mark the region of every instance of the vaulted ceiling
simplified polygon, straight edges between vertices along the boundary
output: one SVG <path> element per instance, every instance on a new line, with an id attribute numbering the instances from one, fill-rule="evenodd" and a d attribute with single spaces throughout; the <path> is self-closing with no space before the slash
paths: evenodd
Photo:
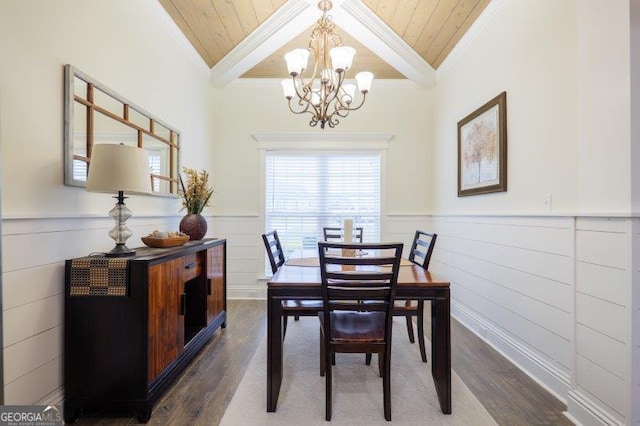
<path id="1" fill-rule="evenodd" d="M 335 0 L 329 13 L 336 24 L 336 32 L 341 35 L 344 44 L 356 48 L 357 52 L 350 75 L 362 70 L 372 71 L 378 79 L 409 79 L 421 86 L 433 85 L 435 71 L 482 12 L 492 0 Z M 158 0 L 212 71 L 212 84 L 222 86 L 239 77 L 264 78 L 279 78 L 287 76 L 283 54 L 293 49 L 307 46 L 312 29 L 321 13 L 315 0 Z"/>

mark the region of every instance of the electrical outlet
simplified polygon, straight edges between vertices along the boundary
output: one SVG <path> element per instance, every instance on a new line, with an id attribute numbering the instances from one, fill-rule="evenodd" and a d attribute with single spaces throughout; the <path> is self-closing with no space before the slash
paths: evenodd
<path id="1" fill-rule="evenodd" d="M 543 194 L 543 205 L 546 210 L 551 211 L 552 209 L 552 194 Z"/>

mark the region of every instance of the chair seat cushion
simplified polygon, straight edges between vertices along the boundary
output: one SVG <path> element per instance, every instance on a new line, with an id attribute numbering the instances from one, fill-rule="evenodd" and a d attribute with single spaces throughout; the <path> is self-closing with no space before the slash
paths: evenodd
<path id="1" fill-rule="evenodd" d="M 385 312 L 361 312 L 339 311 L 331 311 L 330 316 L 331 330 L 330 334 L 332 342 L 341 343 L 365 343 L 384 342 L 385 322 Z M 318 315 L 322 327 L 324 324 L 324 313 L 322 310 Z"/>
<path id="2" fill-rule="evenodd" d="M 322 300 L 296 300 L 290 299 L 292 300 L 285 300 L 281 303 L 284 310 L 304 310 L 317 311 L 322 310 L 323 306 Z"/>

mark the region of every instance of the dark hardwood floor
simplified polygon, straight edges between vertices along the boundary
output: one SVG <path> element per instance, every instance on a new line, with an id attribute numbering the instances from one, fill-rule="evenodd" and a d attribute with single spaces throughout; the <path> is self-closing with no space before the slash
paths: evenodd
<path id="1" fill-rule="evenodd" d="M 156 404 L 149 424 L 168 425 L 185 425 L 190 424 L 217 425 L 243 376 L 245 370 L 266 330 L 266 302 L 251 300 L 229 300 L 227 328 L 223 331 L 217 331 L 212 339 Z M 452 319 L 452 365 L 463 381 L 500 425 L 572 425 L 562 414 L 566 407 L 475 335 L 456 321 Z M 75 423 L 85 425 L 136 424 L 137 420 L 132 413 L 95 413 L 88 417 L 83 417 Z M 416 357 L 420 353 L 416 347 Z"/>

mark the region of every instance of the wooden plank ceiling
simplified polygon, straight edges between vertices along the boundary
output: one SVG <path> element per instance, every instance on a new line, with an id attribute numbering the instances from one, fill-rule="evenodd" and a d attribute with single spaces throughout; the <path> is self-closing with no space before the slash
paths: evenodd
<path id="1" fill-rule="evenodd" d="M 360 0 L 434 69 L 438 68 L 457 43 L 490 2 L 485 0 Z M 238 44 L 284 4 L 286 0 L 158 0 L 162 5 L 209 67 L 213 67 Z M 365 69 L 373 72 L 377 78 L 398 79 L 406 78 L 391 65 L 385 62 L 351 36 L 343 28 L 336 28 L 336 32 L 342 36 L 344 45 L 355 47 L 357 51 L 351 75 Z M 290 41 L 242 75 L 242 77 L 280 78 L 287 75 L 283 54 L 295 48 L 307 46 L 312 27 L 300 34 L 293 34 Z M 321 13 L 318 9 L 318 18 Z"/>

